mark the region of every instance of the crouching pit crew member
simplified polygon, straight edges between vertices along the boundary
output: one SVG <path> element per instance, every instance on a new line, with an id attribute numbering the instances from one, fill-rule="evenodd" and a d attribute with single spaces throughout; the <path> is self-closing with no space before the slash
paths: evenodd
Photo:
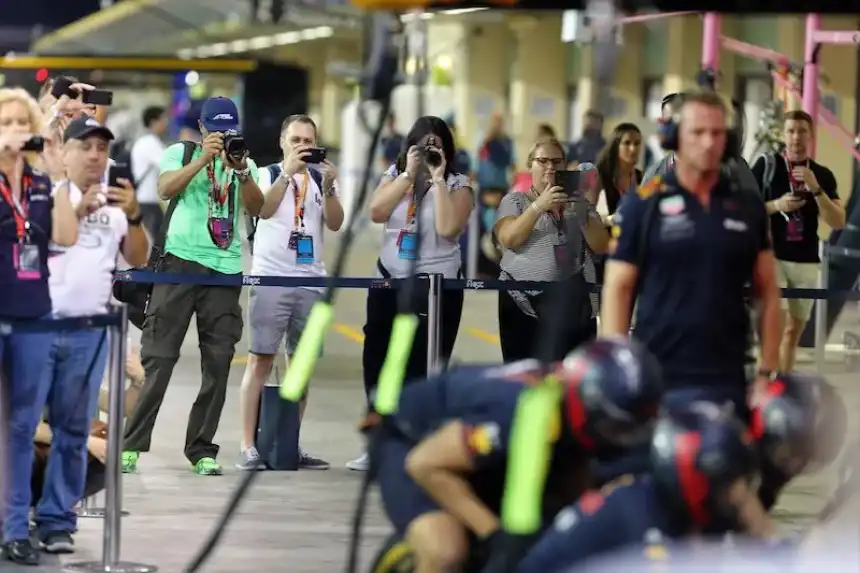
<path id="1" fill-rule="evenodd" d="M 772 525 L 756 494 L 755 484 L 759 473 L 758 456 L 754 445 L 744 426 L 731 412 L 707 402 L 693 402 L 685 406 L 665 411 L 655 429 L 651 444 L 651 473 L 636 477 L 624 476 L 596 491 L 586 492 L 576 504 L 563 510 L 558 514 L 552 527 L 543 534 L 519 565 L 518 573 L 559 573 L 569 571 L 571 567 L 628 546 L 644 547 L 655 542 L 654 536 L 668 540 L 681 539 L 694 535 L 719 534 L 737 530 L 759 539 L 771 539 Z"/>
<path id="2" fill-rule="evenodd" d="M 500 367 L 463 367 L 404 387 L 396 414 L 384 420 L 378 450 L 378 476 L 383 506 L 396 531 L 414 552 L 417 573 L 439 573 L 454 570 L 488 550 L 511 551 L 500 529 L 499 512 L 504 485 L 509 434 L 518 398 L 529 386 L 543 382 L 542 371 L 537 361 L 527 360 Z M 607 444 L 616 445 L 647 443 L 662 388 L 658 364 L 640 345 L 622 340 L 599 340 L 579 348 L 554 367 L 553 373 L 565 388 L 552 433 L 553 448 L 544 503 L 548 517 L 579 496 L 588 484 L 588 459 L 593 452 Z M 476 540 L 476 552 L 471 552 L 470 541 Z"/>
<path id="3" fill-rule="evenodd" d="M 666 387 L 665 402 L 669 404 L 699 399 L 733 403 L 742 419 L 747 417 L 747 381 L 744 364 L 750 326 L 744 287 L 750 283 L 761 308 L 761 357 L 755 387 L 759 392 L 778 369 L 780 335 L 780 300 L 765 208 L 759 194 L 740 188 L 719 171 L 727 139 L 726 109 L 719 96 L 711 92 L 687 94 L 675 119 L 666 126 L 664 146 L 675 151 L 675 164 L 672 170 L 643 184 L 637 193 L 623 202 L 613 227 L 614 250 L 606 270 L 602 304 L 602 328 L 606 335 L 626 335 L 629 331 L 634 300 L 638 302 L 633 337 L 645 343 L 663 365 Z"/>

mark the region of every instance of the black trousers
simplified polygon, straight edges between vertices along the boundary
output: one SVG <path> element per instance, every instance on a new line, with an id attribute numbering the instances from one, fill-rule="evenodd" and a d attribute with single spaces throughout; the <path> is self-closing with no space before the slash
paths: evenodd
<path id="1" fill-rule="evenodd" d="M 202 385 L 189 415 L 185 444 L 185 455 L 193 465 L 203 457 L 216 457 L 219 449 L 213 442 L 225 401 L 229 372 L 236 345 L 242 336 L 243 322 L 239 300 L 241 286 L 204 286 L 189 284 L 155 284 L 153 288 L 146 314 L 141 341 L 141 357 L 145 372 L 145 382 L 134 411 L 127 421 L 125 432 L 125 450 L 142 452 L 149 451 L 153 429 L 192 317 L 196 314 L 201 359 Z M 164 260 L 164 272 L 205 275 L 211 276 L 221 274 L 196 263 L 167 254 Z"/>
<path id="2" fill-rule="evenodd" d="M 363 328 L 365 336 L 362 356 L 365 391 L 370 404 L 386 355 L 391 335 L 392 325 L 398 309 L 398 291 L 391 289 L 369 289 L 366 306 L 366 323 Z M 427 377 L 427 347 L 428 341 L 426 287 L 417 291 L 413 306 L 419 317 L 419 323 L 405 375 L 406 381 Z M 451 356 L 457 337 L 462 312 L 464 295 L 463 291 L 443 291 L 440 298 L 441 310 L 440 354 L 443 361 L 447 361 Z"/>
<path id="3" fill-rule="evenodd" d="M 545 356 L 544 351 L 539 350 L 537 345 L 547 343 L 543 333 L 545 316 L 541 315 L 540 309 L 544 300 L 545 294 L 529 297 L 540 318 L 529 316 L 522 311 L 507 291 L 500 291 L 498 299 L 498 314 L 501 349 L 504 362 L 507 363 L 530 358 Z M 595 318 L 582 319 L 581 310 L 574 310 L 565 324 L 560 338 L 552 341 L 553 347 L 551 354 L 553 360 L 560 360 L 569 352 L 580 345 L 593 339 L 597 334 L 597 322 Z"/>

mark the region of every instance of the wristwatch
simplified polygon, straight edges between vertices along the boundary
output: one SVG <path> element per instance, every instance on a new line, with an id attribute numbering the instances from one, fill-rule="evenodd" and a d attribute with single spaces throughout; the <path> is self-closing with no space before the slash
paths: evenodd
<path id="1" fill-rule="evenodd" d="M 127 221 L 129 225 L 134 226 L 140 226 L 143 220 L 143 215 L 139 213 L 136 217 L 127 217 Z"/>
<path id="2" fill-rule="evenodd" d="M 240 170 L 234 170 L 234 172 L 240 182 L 245 182 L 249 179 L 250 173 L 250 167 L 245 168 Z"/>
<path id="3" fill-rule="evenodd" d="M 756 373 L 757 377 L 764 378 L 771 381 L 775 380 L 779 374 L 778 370 L 763 368 L 759 368 Z"/>

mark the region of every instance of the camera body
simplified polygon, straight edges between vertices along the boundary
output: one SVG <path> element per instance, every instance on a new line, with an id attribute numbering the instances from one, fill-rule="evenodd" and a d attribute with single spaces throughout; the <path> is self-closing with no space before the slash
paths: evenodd
<path id="1" fill-rule="evenodd" d="M 246 144 L 243 134 L 236 130 L 229 130 L 224 133 L 223 141 L 225 153 L 231 158 L 239 160 L 245 157 L 248 150 Z"/>
<path id="2" fill-rule="evenodd" d="M 439 148 L 439 144 L 436 137 L 431 134 L 426 137 L 420 146 L 425 163 L 429 166 L 434 168 L 440 166 L 442 162 L 442 155 L 434 148 Z"/>

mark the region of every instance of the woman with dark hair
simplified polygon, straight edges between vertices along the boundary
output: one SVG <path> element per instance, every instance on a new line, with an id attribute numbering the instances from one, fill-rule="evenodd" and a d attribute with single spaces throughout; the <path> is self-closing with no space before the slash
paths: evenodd
<path id="1" fill-rule="evenodd" d="M 376 275 L 381 278 L 405 278 L 412 272 L 423 274 L 442 274 L 445 278 L 454 279 L 461 275 L 461 254 L 459 239 L 468 222 L 474 202 L 471 183 L 466 175 L 451 171 L 456 152 L 453 137 L 446 123 L 438 117 L 424 116 L 417 120 L 408 134 L 396 162 L 386 170 L 370 201 L 369 208 L 371 220 L 384 226 L 380 255 L 376 263 Z M 393 320 L 397 311 L 397 291 L 390 289 L 370 289 L 367 298 L 367 316 L 364 331 L 363 364 L 365 388 L 369 402 L 375 387 L 387 352 Z M 441 298 L 440 354 L 443 362 L 451 356 L 457 335 L 463 304 L 463 291 L 443 291 Z M 421 320 L 413 342 L 412 352 L 406 370 L 406 379 L 418 379 L 427 376 L 427 298 L 419 295 L 415 300 L 415 311 Z M 367 455 L 346 464 L 351 470 L 365 471 L 368 465 Z"/>
<path id="2" fill-rule="evenodd" d="M 598 207 L 598 211 L 606 224 L 611 225 L 621 199 L 628 191 L 635 190 L 642 180 L 642 173 L 636 166 L 639 160 L 642 146 L 642 135 L 640 129 L 633 123 L 621 123 L 615 127 L 607 144 L 599 154 L 596 164 L 600 179 L 602 200 L 595 198 Z"/>

